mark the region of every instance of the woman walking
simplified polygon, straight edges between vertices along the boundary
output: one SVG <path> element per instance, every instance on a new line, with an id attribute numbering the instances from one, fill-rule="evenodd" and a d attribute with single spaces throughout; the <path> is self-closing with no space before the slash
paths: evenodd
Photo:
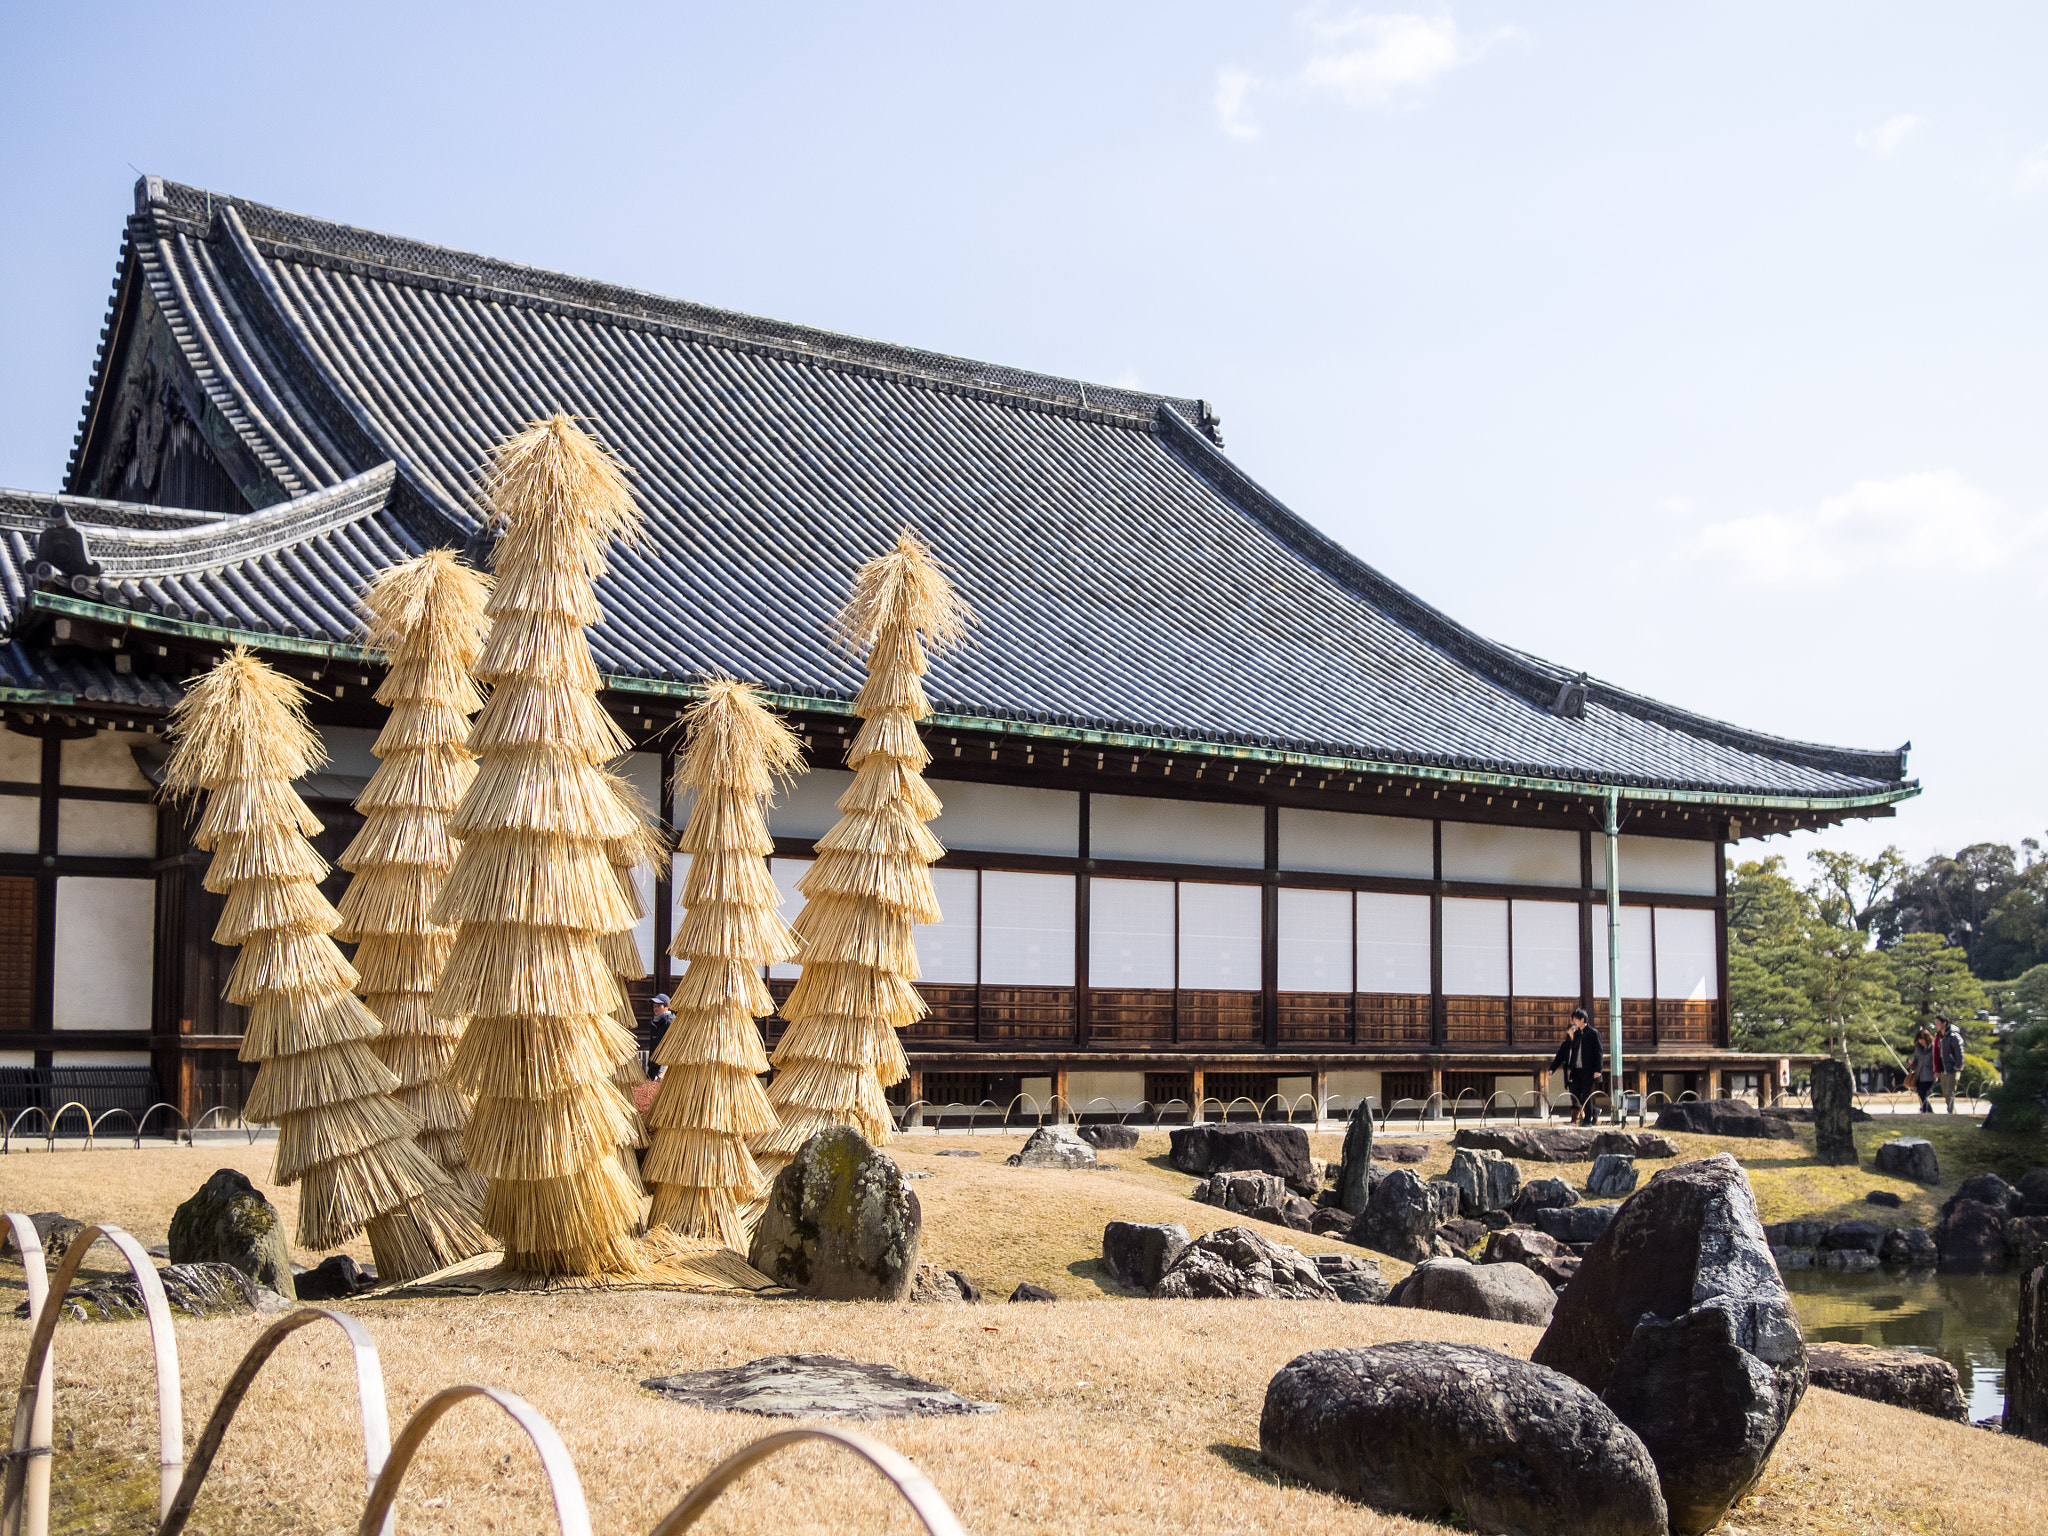
<path id="1" fill-rule="evenodd" d="M 1923 1026 L 1917 1030 L 1914 1038 L 1911 1062 L 1913 1081 L 1919 1099 L 1920 1113 L 1933 1113 L 1930 1098 L 1938 1073 L 1938 1047 L 1931 1031 Z"/>

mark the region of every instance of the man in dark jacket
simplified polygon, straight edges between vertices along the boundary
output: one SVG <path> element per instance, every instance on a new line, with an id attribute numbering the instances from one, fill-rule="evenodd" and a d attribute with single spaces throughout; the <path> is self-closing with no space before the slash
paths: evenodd
<path id="1" fill-rule="evenodd" d="M 1552 1070 L 1562 1070 L 1574 1108 L 1573 1124 L 1586 1123 L 1591 1117 L 1590 1098 L 1604 1075 L 1602 1050 L 1598 1032 L 1591 1027 L 1587 1012 L 1582 1006 L 1573 1010 L 1571 1028 L 1553 1057 Z"/>
<path id="2" fill-rule="evenodd" d="M 1943 1015 L 1937 1014 L 1938 1033 L 1936 1039 L 1940 1071 L 1938 1077 L 1939 1088 L 1945 1099 L 1948 1114 L 1954 1115 L 1959 1072 L 1963 1068 L 1966 1049 L 1964 1038 L 1959 1027 Z"/>

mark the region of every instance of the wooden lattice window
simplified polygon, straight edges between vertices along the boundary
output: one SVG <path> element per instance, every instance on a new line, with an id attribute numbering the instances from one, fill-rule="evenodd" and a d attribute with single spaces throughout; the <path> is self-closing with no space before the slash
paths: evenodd
<path id="1" fill-rule="evenodd" d="M 0 1031 L 29 1031 L 33 1026 L 34 965 L 36 930 L 36 879 L 26 876 L 0 876 Z"/>

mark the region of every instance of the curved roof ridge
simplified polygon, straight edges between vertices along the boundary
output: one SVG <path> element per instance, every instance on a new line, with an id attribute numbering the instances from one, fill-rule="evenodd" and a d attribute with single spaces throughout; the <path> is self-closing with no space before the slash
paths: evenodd
<path id="1" fill-rule="evenodd" d="M 224 517 L 221 521 L 188 528 L 121 527 L 118 531 L 91 524 L 82 528 L 90 554 L 108 579 L 181 575 L 216 569 L 333 532 L 385 510 L 396 479 L 396 464 L 388 461 L 331 486 L 258 511 Z"/>

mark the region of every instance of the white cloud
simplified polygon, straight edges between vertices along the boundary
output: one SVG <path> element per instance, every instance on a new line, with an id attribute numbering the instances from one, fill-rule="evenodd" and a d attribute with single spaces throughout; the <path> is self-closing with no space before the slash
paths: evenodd
<path id="1" fill-rule="evenodd" d="M 1852 578 L 1901 573 L 1931 579 L 1976 577 L 2037 562 L 2048 549 L 2048 513 L 2020 514 L 1949 469 L 1859 482 L 1845 493 L 1824 499 L 1813 510 L 1794 513 L 1763 512 L 1706 527 L 1684 547 L 1686 555 L 1733 564 L 1738 579 L 1774 586 L 1825 586 Z"/>
<path id="2" fill-rule="evenodd" d="M 1303 19 L 1324 47 L 1305 64 L 1298 79 L 1309 88 L 1331 92 L 1353 107 L 1392 108 L 1421 92 L 1450 70 L 1474 61 L 1493 44 L 1514 34 L 1514 28 L 1503 28 L 1478 38 L 1462 33 L 1450 15 L 1430 17 L 1406 13 L 1375 15 L 1354 12 L 1332 20 L 1311 12 Z"/>
<path id="3" fill-rule="evenodd" d="M 1909 113 L 1894 116 L 1875 128 L 1859 131 L 1855 137 L 1856 148 L 1884 156 L 1892 155 L 1925 121 L 1923 117 Z"/>
<path id="4" fill-rule="evenodd" d="M 1254 76 L 1242 70 L 1226 68 L 1218 70 L 1216 88 L 1212 101 L 1222 131 L 1233 138 L 1250 139 L 1258 137 L 1261 129 L 1245 117 L 1249 92 L 1256 81 Z"/>
<path id="5" fill-rule="evenodd" d="M 2014 180 L 2014 191 L 2016 195 L 2027 196 L 2048 185 L 2048 144 L 2044 144 L 2029 152 L 2021 161 Z"/>

